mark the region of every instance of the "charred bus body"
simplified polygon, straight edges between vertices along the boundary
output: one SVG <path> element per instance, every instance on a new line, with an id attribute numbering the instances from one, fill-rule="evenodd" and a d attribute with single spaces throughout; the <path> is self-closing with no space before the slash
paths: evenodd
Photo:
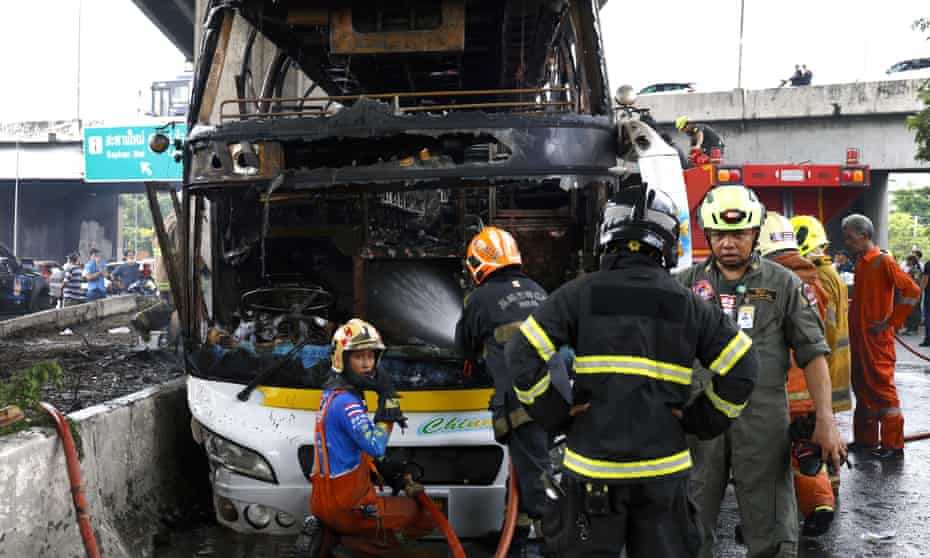
<path id="1" fill-rule="evenodd" d="M 597 2 L 568 0 L 315 2 L 213 1 L 207 12 L 188 119 L 189 136 L 182 150 L 185 166 L 179 268 L 175 271 L 186 347 L 194 431 L 210 457 L 217 519 L 238 531 L 272 533 L 294 532 L 308 505 L 313 420 L 328 367 L 328 346 L 333 326 L 357 315 L 376 324 L 390 346 L 381 364 L 393 372 L 411 428 L 392 438 L 391 454 L 419 465 L 429 493 L 443 500 L 451 522 L 461 536 L 475 536 L 499 529 L 504 505 L 507 458 L 505 449 L 494 443 L 487 408 L 492 383 L 485 370 L 464 374 L 452 338 L 466 286 L 461 262 L 468 239 L 483 225 L 493 224 L 513 232 L 520 244 L 527 272 L 550 290 L 597 264 L 594 250 L 598 213 L 617 183 L 618 134 L 609 94 L 600 37 Z M 210 270 L 209 289 L 199 267 L 202 260 Z"/>

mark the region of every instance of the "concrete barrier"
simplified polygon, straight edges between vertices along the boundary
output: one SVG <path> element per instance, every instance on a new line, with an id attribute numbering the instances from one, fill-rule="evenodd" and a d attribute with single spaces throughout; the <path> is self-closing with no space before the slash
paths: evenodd
<path id="1" fill-rule="evenodd" d="M 137 304 L 135 295 L 120 295 L 78 305 L 57 309 L 52 309 L 38 312 L 0 322 L 0 338 L 6 337 L 23 330 L 46 325 L 54 324 L 58 327 L 65 327 L 79 323 L 136 310 Z"/>
<path id="2" fill-rule="evenodd" d="M 201 499 L 208 473 L 203 454 L 192 440 L 184 379 L 174 381 L 71 414 L 83 449 L 81 468 L 91 519 L 103 556 L 134 558 L 152 556 L 153 537 L 163 525 L 163 518 L 174 510 L 188 509 Z M 63 451 L 54 429 L 37 428 L 0 439 L 0 539 L 0 558 L 18 558 L 47 556 L 79 558 L 85 556 L 75 518 Z"/>

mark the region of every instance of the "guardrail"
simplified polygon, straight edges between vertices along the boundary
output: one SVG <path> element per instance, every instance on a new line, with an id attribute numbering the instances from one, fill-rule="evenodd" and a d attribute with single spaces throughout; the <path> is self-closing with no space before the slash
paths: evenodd
<path id="1" fill-rule="evenodd" d="M 312 97 L 261 97 L 228 99 L 220 103 L 220 121 L 291 117 L 324 117 L 335 113 L 344 105 L 366 98 L 390 103 L 395 115 L 426 112 L 446 113 L 467 110 L 478 110 L 509 111 L 531 113 L 546 111 L 578 112 L 578 96 L 572 87 L 553 87 L 549 88 L 411 92 Z M 253 113 L 243 111 L 249 104 L 257 108 Z M 236 107 L 235 112 L 226 110 L 229 105 Z M 448 102 L 436 102 L 446 98 Z M 460 102 L 467 99 L 475 102 Z M 494 100 L 480 100 L 490 97 Z M 533 97 L 529 100 L 525 99 L 529 95 Z"/>

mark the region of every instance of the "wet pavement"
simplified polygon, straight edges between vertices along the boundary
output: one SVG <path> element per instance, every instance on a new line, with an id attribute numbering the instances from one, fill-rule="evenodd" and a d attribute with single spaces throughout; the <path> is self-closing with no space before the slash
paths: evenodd
<path id="1" fill-rule="evenodd" d="M 853 470 L 843 469 L 838 505 L 838 514 L 829 532 L 819 539 L 802 540 L 799 556 L 807 558 L 871 557 L 916 557 L 930 554 L 930 483 L 930 440 L 908 443 L 905 459 L 893 462 L 883 462 L 855 456 Z M 293 538 L 242 536 L 215 525 L 207 525 L 185 533 L 173 533 L 169 543 L 155 551 L 155 558 L 219 557 L 226 558 L 284 558 L 293 556 Z M 905 435 L 930 431 L 930 385 L 930 362 L 922 361 L 899 346 L 896 378 L 905 416 Z M 739 518 L 735 499 L 730 489 L 723 506 L 714 555 L 723 558 L 737 558 L 745 555 L 745 548 L 735 543 L 734 530 Z M 469 541 L 466 550 L 469 558 L 493 556 L 493 547 Z M 852 412 L 846 412 L 838 416 L 841 431 L 851 440 Z M 917 347 L 921 337 L 909 335 L 903 339 L 930 357 L 930 349 Z M 424 549 L 424 556 L 444 556 L 438 544 Z"/>

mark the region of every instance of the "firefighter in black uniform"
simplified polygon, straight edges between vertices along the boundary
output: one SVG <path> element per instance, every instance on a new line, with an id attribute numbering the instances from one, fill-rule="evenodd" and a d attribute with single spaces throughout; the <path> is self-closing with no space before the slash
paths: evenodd
<path id="1" fill-rule="evenodd" d="M 563 430 L 567 435 L 561 483 L 551 487 L 552 499 L 542 524 L 549 554 L 571 557 L 618 556 L 625 546 L 628 558 L 695 556 L 701 547 L 701 533 L 688 500 L 687 480 L 692 463 L 685 435 L 690 432 L 705 440 L 720 435 L 738 417 L 753 389 L 759 366 L 750 339 L 717 309 L 678 284 L 667 271 L 677 263 L 679 224 L 675 203 L 663 191 L 637 186 L 622 189 L 604 211 L 599 240 L 602 255 L 600 271 L 577 278 L 558 289 L 524 324 L 505 349 L 509 367 L 515 375 L 515 392 L 532 417 L 549 430 Z M 716 373 L 708 388 L 690 400 L 693 360 L 697 359 Z M 555 349 L 567 344 L 576 350 L 573 385 Z"/>
<path id="2" fill-rule="evenodd" d="M 545 498 L 541 475 L 550 471 L 547 433 L 530 418 L 517 400 L 513 388 L 513 377 L 505 363 L 504 344 L 519 331 L 520 324 L 548 297 L 546 291 L 521 271 L 522 259 L 517 245 L 510 233 L 495 227 L 485 227 L 470 241 L 467 251 L 465 265 L 478 288 L 466 299 L 463 314 L 456 328 L 456 343 L 471 365 L 482 362 L 494 381 L 495 391 L 490 403 L 495 436 L 498 442 L 507 445 L 517 475 L 520 504 L 520 513 L 510 552 L 511 556 L 539 556 L 539 549 L 528 540 L 532 521 L 541 519 Z"/>

